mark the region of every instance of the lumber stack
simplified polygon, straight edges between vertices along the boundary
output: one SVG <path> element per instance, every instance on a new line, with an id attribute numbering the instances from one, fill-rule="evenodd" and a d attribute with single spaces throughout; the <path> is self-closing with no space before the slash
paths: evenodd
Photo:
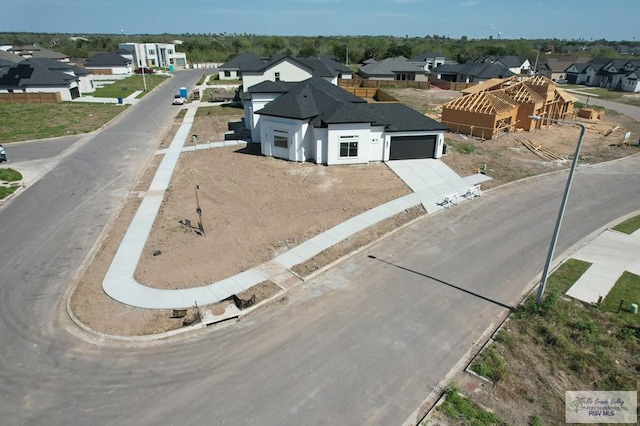
<path id="1" fill-rule="evenodd" d="M 556 161 L 567 160 L 566 156 L 561 156 L 554 153 L 547 149 L 541 145 L 537 145 L 533 144 L 530 140 L 524 139 L 518 139 L 517 141 L 523 145 L 530 151 L 540 158 L 547 161 Z"/>

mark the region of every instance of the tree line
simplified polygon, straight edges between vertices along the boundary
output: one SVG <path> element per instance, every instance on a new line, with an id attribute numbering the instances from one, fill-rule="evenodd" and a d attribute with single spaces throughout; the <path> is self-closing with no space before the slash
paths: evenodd
<path id="1" fill-rule="evenodd" d="M 465 36 L 457 39 L 435 35 L 422 37 L 366 36 L 318 36 L 314 37 L 292 36 L 275 36 L 244 34 L 174 34 L 140 35 L 108 34 L 89 34 L 83 35 L 40 33 L 0 33 L 0 40 L 15 45 L 29 45 L 34 44 L 63 53 L 72 58 L 86 58 L 98 52 L 116 52 L 119 43 L 130 42 L 176 43 L 176 51 L 187 53 L 188 62 L 225 62 L 241 53 L 250 52 L 266 57 L 281 53 L 294 57 L 313 57 L 330 55 L 340 62 L 350 64 L 362 63 L 366 59 L 379 59 L 401 56 L 411 58 L 427 51 L 440 53 L 460 63 L 486 56 L 498 56 L 513 55 L 529 58 L 532 63 L 539 53 L 571 54 L 594 57 L 623 57 L 615 51 L 617 46 L 624 45 L 640 49 L 640 43 L 625 41 L 587 40 L 557 40 L 497 39 L 490 37 L 486 39 L 470 39 Z"/>

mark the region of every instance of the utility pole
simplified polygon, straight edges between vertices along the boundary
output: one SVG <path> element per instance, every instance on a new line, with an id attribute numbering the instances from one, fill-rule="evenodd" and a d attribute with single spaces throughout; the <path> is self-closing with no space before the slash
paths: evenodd
<path id="1" fill-rule="evenodd" d="M 556 222 L 547 256 L 541 278 L 536 298 L 536 303 L 538 306 L 541 304 L 547 281 L 551 264 L 564 215 L 567 202 L 572 184 L 574 174 L 577 164 L 586 128 L 584 124 L 579 122 L 569 121 L 561 119 L 554 119 L 537 116 L 530 116 L 533 120 L 544 121 L 555 123 L 563 123 L 577 126 L 581 129 L 575 152 L 570 169 Z"/>

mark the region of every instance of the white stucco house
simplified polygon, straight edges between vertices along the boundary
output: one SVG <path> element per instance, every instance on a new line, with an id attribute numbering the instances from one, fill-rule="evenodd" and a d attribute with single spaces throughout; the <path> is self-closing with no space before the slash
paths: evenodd
<path id="1" fill-rule="evenodd" d="M 522 74 L 527 72 L 532 69 L 532 65 L 527 58 L 517 56 L 509 55 L 507 56 L 488 56 L 475 62 L 482 63 L 501 64 L 510 71 L 515 74 Z"/>
<path id="2" fill-rule="evenodd" d="M 272 82 L 263 82 L 251 87 L 245 94 L 243 101 L 245 112 L 245 125 L 252 130 L 253 142 L 261 144 L 261 151 L 263 155 L 299 162 L 311 161 L 320 164 L 334 165 L 345 164 L 365 164 L 371 162 L 415 158 L 438 158 L 442 155 L 446 126 L 400 103 L 368 103 L 364 100 L 319 77 L 313 77 L 298 83 Z"/>
<path id="3" fill-rule="evenodd" d="M 446 63 L 455 63 L 455 61 L 449 60 L 441 53 L 427 51 L 415 57 L 410 59 L 409 62 L 419 66 L 428 73 L 434 68 L 445 64 Z"/>
<path id="4" fill-rule="evenodd" d="M 77 76 L 58 70 L 51 70 L 28 61 L 24 61 L 7 69 L 4 74 L 0 77 L 0 93 L 60 93 L 61 100 L 66 101 L 70 101 L 80 96 L 79 80 Z"/>
<path id="5" fill-rule="evenodd" d="M 339 79 L 352 79 L 352 71 L 344 65 L 339 63 L 328 57 L 292 58 L 282 53 L 269 58 L 261 58 L 251 53 L 245 53 L 220 66 L 218 71 L 220 79 L 241 79 L 245 90 L 264 81 L 281 82 L 298 82 L 314 77 L 318 77 L 337 85 Z"/>
<path id="6" fill-rule="evenodd" d="M 584 84 L 588 86 L 600 87 L 631 92 L 636 92 L 640 91 L 638 87 L 638 75 L 640 72 L 640 60 L 613 59 L 601 58 L 594 58 L 585 63 L 574 63 L 567 67 L 565 71 L 566 77 L 569 83 L 576 84 Z"/>
<path id="7" fill-rule="evenodd" d="M 135 68 L 153 68 L 157 67 L 164 68 L 185 69 L 188 65 L 185 52 L 176 52 L 175 44 L 171 43 L 119 43 L 119 50 L 128 52 L 131 58 Z"/>
<path id="8" fill-rule="evenodd" d="M 639 68 L 621 77 L 619 84 L 620 90 L 627 92 L 633 92 L 637 93 L 640 92 L 640 68 Z"/>
<path id="9" fill-rule="evenodd" d="M 243 64 L 258 61 L 260 60 L 260 57 L 256 54 L 252 52 L 248 52 L 239 55 L 221 65 L 217 67 L 218 71 L 218 76 L 219 80 L 241 80 L 242 78 L 240 69 L 242 68 Z"/>

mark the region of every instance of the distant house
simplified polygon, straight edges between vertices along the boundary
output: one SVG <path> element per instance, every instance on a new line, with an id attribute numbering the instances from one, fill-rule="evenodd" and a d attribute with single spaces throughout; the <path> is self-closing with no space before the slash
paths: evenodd
<path id="1" fill-rule="evenodd" d="M 640 71 L 640 60 L 614 59 L 602 66 L 597 74 L 600 76 L 600 87 L 611 88 L 611 89 L 624 90 L 623 83 L 628 75 Z M 627 87 L 629 84 L 625 84 Z"/>
<path id="2" fill-rule="evenodd" d="M 8 41 L 4 40 L 0 40 L 0 51 L 7 51 L 11 49 L 12 47 L 12 43 Z"/>
<path id="3" fill-rule="evenodd" d="M 298 83 L 264 82 L 249 89 L 244 98 L 245 122 L 259 128 L 258 137 L 252 142 L 260 142 L 262 154 L 292 161 L 312 161 L 316 163 L 329 165 L 346 164 L 361 164 L 373 161 L 414 158 L 439 158 L 442 154 L 445 126 L 406 106 L 398 103 L 370 103 L 321 78 L 314 77 Z M 259 116 L 259 120 L 245 120 L 249 112 Z"/>
<path id="4" fill-rule="evenodd" d="M 594 58 L 583 64 L 574 63 L 567 67 L 565 71 L 566 77 L 569 83 L 576 84 L 583 84 L 590 86 L 637 92 L 637 85 L 634 80 L 640 71 L 640 60 L 615 59 L 605 58 Z"/>
<path id="5" fill-rule="evenodd" d="M 567 68 L 573 64 L 585 63 L 590 59 L 586 57 L 548 57 L 543 63 L 538 66 L 537 74 L 548 78 L 554 81 L 567 79 L 565 71 Z"/>
<path id="6" fill-rule="evenodd" d="M 349 68 L 328 57 L 293 58 L 281 53 L 269 58 L 255 58 L 254 54 L 245 54 L 236 61 L 230 61 L 220 67 L 219 73 L 229 71 L 229 76 L 233 76 L 232 71 L 236 72 L 236 76 L 241 78 L 245 90 L 255 85 L 265 81 L 280 82 L 298 82 L 314 77 L 318 77 L 337 85 L 339 78 L 351 78 L 351 72 Z"/>
<path id="7" fill-rule="evenodd" d="M 381 61 L 375 61 L 363 66 L 358 70 L 357 74 L 361 77 L 367 79 L 401 81 L 427 81 L 428 78 L 424 68 L 408 61 L 405 57 L 397 57 L 395 58 L 387 58 Z"/>
<path id="8" fill-rule="evenodd" d="M 98 53 L 89 58 L 85 63 L 85 68 L 92 71 L 96 71 L 108 74 L 120 75 L 132 73 L 132 61 L 116 53 Z"/>
<path id="9" fill-rule="evenodd" d="M 188 64 L 185 52 L 176 52 L 175 44 L 171 43 L 119 43 L 119 51 L 128 51 L 135 68 L 167 68 L 182 69 L 187 68 Z"/>
<path id="10" fill-rule="evenodd" d="M 623 91 L 628 92 L 636 92 L 636 93 L 640 92 L 640 68 L 636 69 L 636 70 L 632 71 L 620 78 L 620 80 L 618 88 Z"/>
<path id="11" fill-rule="evenodd" d="M 507 78 L 516 75 L 501 63 L 468 63 L 466 64 L 457 64 L 453 65 L 449 64 L 442 65 L 432 70 L 431 74 L 438 79 L 452 82 L 469 83 L 481 83 L 488 80 L 496 78 Z"/>
<path id="12" fill-rule="evenodd" d="M 69 101 L 80 96 L 80 91 L 77 76 L 58 70 L 50 70 L 33 62 L 25 61 L 8 68 L 4 74 L 0 77 L 0 93 L 60 93 L 62 100 Z"/>
<path id="13" fill-rule="evenodd" d="M 241 54 L 226 62 L 218 67 L 218 76 L 219 80 L 241 80 L 241 75 L 240 70 L 243 64 L 253 62 L 260 60 L 260 58 L 256 53 L 251 52 Z"/>
<path id="14" fill-rule="evenodd" d="M 410 59 L 409 62 L 419 66 L 425 70 L 423 71 L 430 72 L 434 68 L 446 64 L 455 64 L 456 62 L 452 60 L 448 60 L 443 54 L 435 52 L 431 52 L 427 51 L 422 53 L 422 54 Z"/>
<path id="15" fill-rule="evenodd" d="M 92 75 L 89 71 L 82 67 L 46 58 L 29 58 L 31 59 L 26 59 L 20 62 L 22 64 L 28 64 L 39 67 L 48 69 L 50 71 L 61 72 L 75 78 L 79 89 L 78 95 L 95 91 Z M 74 92 L 71 97 L 76 95 Z"/>
<path id="16" fill-rule="evenodd" d="M 588 63 L 573 63 L 564 70 L 564 72 L 566 79 L 569 84 L 586 84 L 588 85 L 593 82 L 596 72 L 592 64 Z"/>
<path id="17" fill-rule="evenodd" d="M 9 52 L 13 53 L 20 56 L 25 59 L 32 58 L 44 58 L 53 59 L 62 62 L 66 62 L 70 59 L 68 56 L 62 53 L 53 51 L 51 50 L 45 49 L 37 45 L 26 45 L 24 46 L 14 46 L 9 49 Z"/>
<path id="18" fill-rule="evenodd" d="M 475 62 L 482 63 L 500 64 L 502 65 L 513 73 L 516 74 L 522 74 L 528 72 L 532 67 L 531 63 L 527 58 L 515 56 L 488 56 Z"/>
<path id="19" fill-rule="evenodd" d="M 0 75 L 2 75 L 7 69 L 23 60 L 23 58 L 19 56 L 4 50 L 0 50 Z"/>

